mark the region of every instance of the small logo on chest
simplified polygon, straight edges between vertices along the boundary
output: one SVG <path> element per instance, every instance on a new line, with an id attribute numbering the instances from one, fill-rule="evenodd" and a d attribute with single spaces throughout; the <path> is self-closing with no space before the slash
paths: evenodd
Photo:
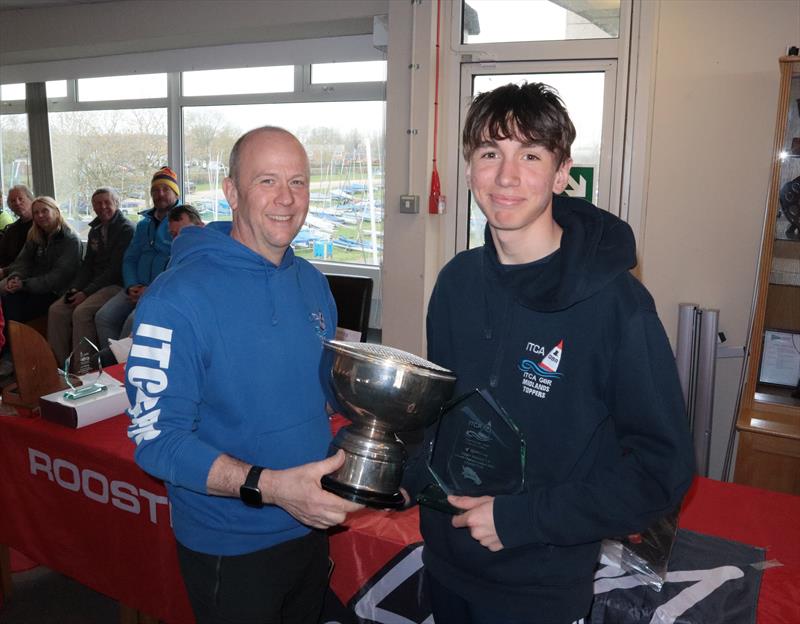
<path id="1" fill-rule="evenodd" d="M 522 374 L 521 381 L 522 393 L 541 399 L 545 399 L 550 391 L 554 381 L 564 376 L 558 370 L 563 354 L 563 339 L 551 349 L 545 353 L 545 349 L 540 345 L 529 342 L 526 347 L 526 351 L 538 355 L 545 355 L 540 359 L 530 359 L 523 357 L 518 367 Z"/>

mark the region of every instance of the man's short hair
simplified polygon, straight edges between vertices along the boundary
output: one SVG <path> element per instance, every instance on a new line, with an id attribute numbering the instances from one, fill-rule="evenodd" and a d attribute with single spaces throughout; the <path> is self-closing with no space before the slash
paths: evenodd
<path id="1" fill-rule="evenodd" d="M 299 141 L 294 134 L 283 128 L 276 126 L 271 126 L 267 125 L 250 130 L 237 139 L 231 151 L 229 159 L 228 176 L 231 179 L 238 185 L 238 180 L 240 153 L 247 140 L 254 135 L 263 132 L 280 132 L 292 137 Z"/>
<path id="2" fill-rule="evenodd" d="M 462 135 L 462 150 L 465 160 L 469 160 L 473 152 L 488 140 L 501 140 L 511 138 L 545 147 L 556 156 L 560 167 L 570 156 L 571 145 L 575 138 L 575 129 L 562 100 L 553 88 L 542 83 L 529 83 L 521 85 L 508 84 L 478 95 L 470 106 Z"/>
<path id="3" fill-rule="evenodd" d="M 110 194 L 112 201 L 118 209 L 120 205 L 120 197 L 117 191 L 110 187 L 98 187 L 93 193 L 91 197 L 92 201 L 97 195 L 104 194 Z"/>
<path id="4" fill-rule="evenodd" d="M 6 196 L 7 198 L 11 193 L 11 192 L 16 190 L 22 192 L 31 202 L 35 199 L 35 195 L 33 193 L 26 185 L 22 184 L 18 184 L 9 188 L 8 193 Z"/>
<path id="5" fill-rule="evenodd" d="M 190 204 L 182 204 L 171 208 L 168 214 L 168 220 L 175 222 L 180 221 L 183 215 L 187 215 L 191 223 L 195 225 L 202 225 L 203 223 L 202 219 L 198 211 Z"/>

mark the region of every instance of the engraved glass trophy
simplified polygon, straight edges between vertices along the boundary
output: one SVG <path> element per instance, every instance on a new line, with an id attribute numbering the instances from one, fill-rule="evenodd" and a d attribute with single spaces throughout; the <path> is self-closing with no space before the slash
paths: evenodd
<path id="1" fill-rule="evenodd" d="M 456 514 L 462 512 L 447 502 L 447 495 L 474 496 L 516 494 L 524 491 L 526 450 L 525 441 L 516 424 L 486 390 L 476 390 L 457 399 L 444 409 L 437 424 L 434 440 L 431 444 L 428 462 L 428 468 L 434 480 L 416 497 L 419 503 L 447 513 Z"/>
<path id="2" fill-rule="evenodd" d="M 73 383 L 73 376 L 69 372 L 73 357 L 76 356 L 79 358 L 79 372 L 85 372 L 89 370 L 91 357 L 92 354 L 99 355 L 99 349 L 92 341 L 84 336 L 75 350 L 69 354 L 64 363 L 63 378 L 70 389 L 64 393 L 64 398 L 71 400 L 75 400 L 98 393 L 103 392 L 107 390 L 107 386 L 99 382 L 103 372 L 99 356 L 97 360 L 98 369 L 96 378 L 91 382 L 82 383 L 77 386 Z"/>

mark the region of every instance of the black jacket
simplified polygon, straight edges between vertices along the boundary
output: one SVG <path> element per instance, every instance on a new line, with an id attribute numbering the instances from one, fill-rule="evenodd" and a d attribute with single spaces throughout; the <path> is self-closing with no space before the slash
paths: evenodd
<path id="1" fill-rule="evenodd" d="M 2 237 L 0 237 L 0 267 L 6 267 L 12 263 L 20 252 L 25 244 L 29 230 L 33 224 L 33 220 L 23 221 L 22 219 L 18 219 L 6 227 L 3 231 Z"/>
<path id="2" fill-rule="evenodd" d="M 678 505 L 693 477 L 693 453 L 673 354 L 649 293 L 628 271 L 635 265 L 635 243 L 628 224 L 582 200 L 554 197 L 553 216 L 563 230 L 560 249 L 547 259 L 524 266 L 501 266 L 487 227 L 485 246 L 458 254 L 440 273 L 430 301 L 427 322 L 429 359 L 457 373 L 456 396 L 476 388 L 488 389 L 521 430 L 527 444 L 526 485 L 523 494 L 495 497 L 494 524 L 505 548 L 495 554 L 478 544 L 465 529 L 453 529 L 449 515 L 421 507 L 421 529 L 425 539 L 424 560 L 427 569 L 441 582 L 463 596 L 516 614 L 535 613 L 537 622 L 571 622 L 588 614 L 592 596 L 593 573 L 601 539 L 637 532 Z M 405 483 L 413 492 L 429 479 L 419 462 L 410 468 Z"/>
<path id="3" fill-rule="evenodd" d="M 76 233 L 68 227 L 64 227 L 52 235 L 43 246 L 32 240 L 28 240 L 14 262 L 7 269 L 8 277 L 19 276 L 23 281 L 23 292 L 38 294 L 52 293 L 59 296 L 66 291 L 80 264 L 81 252 L 81 243 Z"/>
<path id="4" fill-rule="evenodd" d="M 102 228 L 99 218 L 95 218 L 90 224 L 90 228 L 87 239 L 87 250 L 71 288 L 83 292 L 88 296 L 109 285 L 122 285 L 122 262 L 124 254 L 133 236 L 134 226 L 118 209 L 108 225 L 106 239 L 103 241 Z"/>

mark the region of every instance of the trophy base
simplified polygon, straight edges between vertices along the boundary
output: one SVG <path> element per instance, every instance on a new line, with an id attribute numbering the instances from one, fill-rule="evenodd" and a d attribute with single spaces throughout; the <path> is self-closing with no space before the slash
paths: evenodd
<path id="1" fill-rule="evenodd" d="M 322 477 L 321 482 L 322 488 L 343 498 L 372 508 L 383 509 L 397 509 L 403 506 L 405 501 L 399 491 L 391 494 L 372 492 L 361 489 L 357 489 L 343 484 L 334 480 L 328 475 Z"/>
<path id="2" fill-rule="evenodd" d="M 429 484 L 417 495 L 416 499 L 419 504 L 441 512 L 452 515 L 461 515 L 465 510 L 453 506 L 447 500 L 447 494 L 437 485 L 433 484 Z"/>

